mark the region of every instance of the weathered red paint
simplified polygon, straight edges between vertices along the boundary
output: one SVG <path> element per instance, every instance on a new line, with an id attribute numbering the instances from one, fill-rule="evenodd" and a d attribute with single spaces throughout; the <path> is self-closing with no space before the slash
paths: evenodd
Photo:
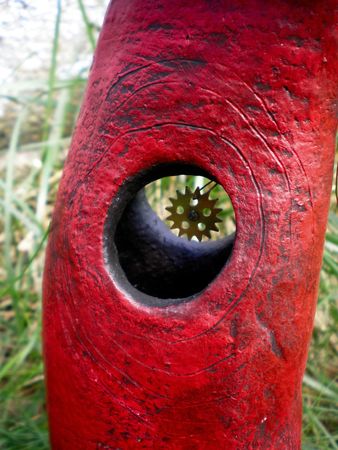
<path id="1" fill-rule="evenodd" d="M 333 99 L 336 87 L 332 1 L 298 1 L 114 0 L 110 5 L 99 41 L 84 101 L 60 187 L 47 254 L 44 287 L 44 344 L 52 449 L 299 449 L 301 425 L 301 384 L 313 322 L 332 174 L 335 122 L 333 116 Z M 200 166 L 220 181 L 230 195 L 236 211 L 237 235 L 232 257 L 218 277 L 192 301 L 163 308 L 146 306 L 127 296 L 108 272 L 103 253 L 103 231 L 108 209 L 124 181 L 154 164 L 178 161 Z"/>

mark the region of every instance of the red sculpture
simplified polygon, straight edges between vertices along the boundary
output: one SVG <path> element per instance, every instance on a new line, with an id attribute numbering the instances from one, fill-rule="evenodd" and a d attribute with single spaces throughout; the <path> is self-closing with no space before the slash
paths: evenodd
<path id="1" fill-rule="evenodd" d="M 332 176 L 335 128 L 333 101 L 336 90 L 333 1 L 292 1 L 114 0 L 110 5 L 99 40 L 84 101 L 58 195 L 47 253 L 44 287 L 44 346 L 52 449 L 300 449 L 301 417 L 301 385 L 313 323 Z M 136 192 L 152 179 L 179 172 L 204 174 L 221 183 L 230 196 L 236 212 L 237 236 L 220 244 L 192 243 L 174 236 L 168 244 L 161 224 L 147 222 L 144 200 Z M 133 278 L 146 281 L 140 290 Z M 206 279 L 199 285 L 201 274 L 206 273 Z M 136 245 L 132 249 L 127 233 Z"/>

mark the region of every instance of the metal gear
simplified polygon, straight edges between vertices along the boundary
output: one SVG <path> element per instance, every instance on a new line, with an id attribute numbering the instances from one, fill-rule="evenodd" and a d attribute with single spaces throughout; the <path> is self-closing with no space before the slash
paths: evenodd
<path id="1" fill-rule="evenodd" d="M 218 232 L 219 230 L 216 224 L 223 221 L 217 216 L 222 209 L 214 207 L 218 200 L 219 199 L 210 199 L 209 196 L 210 190 L 203 194 L 201 194 L 201 190 L 198 186 L 193 193 L 187 186 L 184 194 L 177 190 L 177 198 L 170 198 L 171 206 L 164 208 L 171 213 L 166 219 L 173 222 L 170 228 L 179 230 L 179 236 L 187 235 L 187 239 L 191 240 L 195 236 L 200 242 L 204 236 L 211 238 L 211 230 Z"/>

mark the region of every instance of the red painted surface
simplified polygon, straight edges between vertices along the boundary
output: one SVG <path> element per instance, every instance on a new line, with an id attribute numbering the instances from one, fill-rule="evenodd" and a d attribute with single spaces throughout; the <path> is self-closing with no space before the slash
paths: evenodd
<path id="1" fill-rule="evenodd" d="M 98 45 L 84 101 L 60 187 L 47 254 L 44 287 L 44 343 L 52 449 L 300 449 L 301 424 L 301 383 L 312 329 L 332 175 L 335 124 L 332 104 L 336 86 L 332 11 L 335 1 L 292 1 L 115 0 L 110 4 Z M 163 308 L 149 308 L 126 296 L 108 272 L 103 255 L 103 229 L 109 207 L 124 180 L 153 165 L 175 160 L 199 165 L 219 180 L 231 197 L 236 212 L 237 236 L 232 257 L 216 280 L 193 301 Z"/>

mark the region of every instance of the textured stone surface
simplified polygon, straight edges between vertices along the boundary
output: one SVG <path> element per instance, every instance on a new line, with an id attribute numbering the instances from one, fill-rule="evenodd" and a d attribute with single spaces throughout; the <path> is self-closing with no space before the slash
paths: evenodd
<path id="1" fill-rule="evenodd" d="M 62 179 L 54 215 L 47 254 L 44 287 L 44 343 L 51 438 L 54 450 L 75 449 L 300 449 L 301 413 L 301 383 L 312 329 L 332 175 L 335 124 L 333 102 L 336 89 L 333 2 L 164 0 L 114 0 L 109 8 L 97 48 L 85 98 Z M 109 210 L 119 202 L 119 193 L 140 173 L 155 166 L 175 162 L 197 166 L 219 181 L 230 196 L 236 212 L 237 232 L 232 255 L 217 278 L 192 300 L 164 307 L 147 306 L 125 290 L 106 258 L 104 234 Z"/>

